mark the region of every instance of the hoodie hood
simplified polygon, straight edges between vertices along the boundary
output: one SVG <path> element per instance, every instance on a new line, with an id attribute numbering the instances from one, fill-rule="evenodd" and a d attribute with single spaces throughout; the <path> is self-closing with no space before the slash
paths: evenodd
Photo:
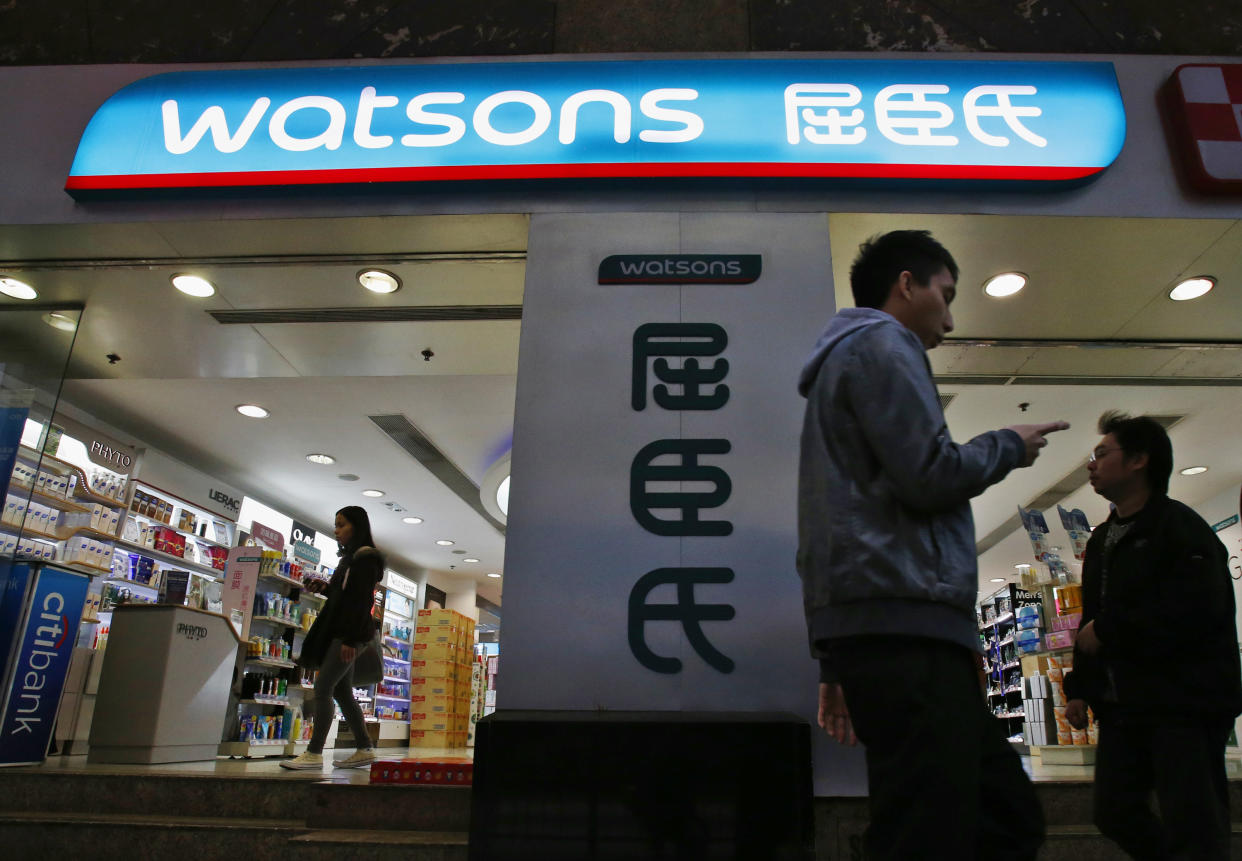
<path id="1" fill-rule="evenodd" d="M 817 342 L 801 373 L 798 384 L 798 391 L 803 397 L 807 396 L 827 355 L 844 339 L 863 329 L 886 322 L 897 322 L 893 316 L 879 309 L 867 308 L 847 308 L 838 312 L 831 320 Z"/>

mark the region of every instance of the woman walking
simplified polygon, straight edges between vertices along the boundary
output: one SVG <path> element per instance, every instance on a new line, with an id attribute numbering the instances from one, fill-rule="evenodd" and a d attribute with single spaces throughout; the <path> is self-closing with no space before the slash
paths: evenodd
<path id="1" fill-rule="evenodd" d="M 312 737 L 306 752 L 280 765 L 288 769 L 321 769 L 323 764 L 322 752 L 334 714 L 333 698 L 339 705 L 353 735 L 357 749 L 350 757 L 335 763 L 335 767 L 348 768 L 367 764 L 374 760 L 374 752 L 362 712 L 353 695 L 355 660 L 360 653 L 373 646 L 375 623 L 372 616 L 373 594 L 383 575 L 383 558 L 374 545 L 368 515 L 362 507 L 348 506 L 336 512 L 334 534 L 340 548 L 341 560 L 326 588 L 327 600 L 320 615 L 305 638 L 299 662 L 304 667 L 320 669 L 314 687 Z"/>

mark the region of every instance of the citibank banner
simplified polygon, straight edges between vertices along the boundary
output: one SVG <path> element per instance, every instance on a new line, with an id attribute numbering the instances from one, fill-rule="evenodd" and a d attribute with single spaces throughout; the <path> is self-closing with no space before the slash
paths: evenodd
<path id="1" fill-rule="evenodd" d="M 73 194 L 104 190 L 495 179 L 639 177 L 766 177 L 1062 181 L 1089 179 L 1113 162 L 1125 141 L 1124 109 L 1113 66 L 1107 63 L 726 59 L 720 60 L 427 64 L 396 66 L 205 71 L 162 74 L 136 82 L 112 96 L 95 114 L 82 138 L 65 188 Z"/>

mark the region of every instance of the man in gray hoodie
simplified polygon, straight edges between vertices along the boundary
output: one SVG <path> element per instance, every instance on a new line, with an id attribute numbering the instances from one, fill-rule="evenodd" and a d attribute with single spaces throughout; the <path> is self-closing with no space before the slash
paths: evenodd
<path id="1" fill-rule="evenodd" d="M 926 353 L 950 333 L 958 267 L 949 252 L 925 231 L 895 231 L 864 242 L 850 272 L 856 307 L 837 312 L 820 338 L 802 374 L 798 389 L 808 400 L 801 441 L 798 563 L 812 655 L 821 661 L 820 725 L 839 742 L 866 745 L 871 821 L 867 836 L 868 859 L 954 858 L 1033 859 L 1043 839 L 1043 817 L 1019 759 L 985 705 L 981 683 L 980 644 L 974 607 L 978 590 L 975 535 L 970 500 L 1015 469 L 1033 464 L 1049 433 L 1069 427 L 1065 422 L 1015 426 L 985 433 L 962 445 L 951 440 Z"/>

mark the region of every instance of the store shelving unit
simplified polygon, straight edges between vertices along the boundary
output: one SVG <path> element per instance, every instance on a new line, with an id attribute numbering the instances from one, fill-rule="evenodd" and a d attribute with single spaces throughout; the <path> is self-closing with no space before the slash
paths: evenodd
<path id="1" fill-rule="evenodd" d="M 187 571 L 196 576 L 215 582 L 223 581 L 225 560 L 236 534 L 236 524 L 156 486 L 140 481 L 134 481 L 122 534 L 117 545 L 126 551 L 150 558 L 164 566 Z M 157 545 L 157 533 L 176 540 L 177 552 Z M 159 501 L 158 510 L 154 501 Z"/>
<path id="2" fill-rule="evenodd" d="M 44 560 L 90 568 L 100 568 L 85 562 L 67 559 L 65 542 L 75 537 L 82 536 L 109 543 L 116 542 L 121 525 L 120 512 L 125 509 L 123 483 L 118 483 L 120 498 L 104 496 L 91 490 L 85 472 L 80 467 L 25 446 L 19 446 L 15 460 L 15 466 L 9 482 L 9 494 L 57 512 L 57 522 L 52 529 L 39 529 L 30 508 L 25 510 L 20 520 L 0 523 L 0 531 L 33 539 L 56 548 L 53 558 Z M 92 512 L 91 506 L 99 506 L 107 511 L 116 513 L 116 528 L 101 529 L 83 525 L 61 525 L 67 515 L 84 515 Z M 27 472 L 41 473 L 60 482 L 65 492 L 40 490 L 38 481 L 22 480 Z M 113 473 L 119 481 L 124 478 L 121 474 Z"/>
<path id="3" fill-rule="evenodd" d="M 1007 736 L 1014 741 L 1021 740 L 1023 727 L 1021 654 L 1015 642 L 1017 627 L 1016 612 L 1019 607 L 1032 603 L 1039 603 L 1039 595 L 1008 584 L 979 606 L 979 626 L 981 643 L 984 649 L 984 668 L 987 676 L 989 709 L 1005 723 Z"/>
<path id="4" fill-rule="evenodd" d="M 308 745 L 309 733 L 304 730 L 306 704 L 313 699 L 313 685 L 303 683 L 293 660 L 260 654 L 246 659 L 242 687 L 243 693 L 252 692 L 260 678 L 273 678 L 285 684 L 285 691 L 278 696 L 250 694 L 239 699 L 237 719 L 238 732 L 248 717 L 271 719 L 279 713 L 281 738 L 223 742 L 218 750 L 222 755 L 256 757 L 295 755 L 304 751 Z M 312 623 L 306 613 L 318 614 L 326 598 L 305 590 L 303 581 L 271 570 L 259 572 L 255 598 L 256 611 L 269 593 L 291 603 L 287 615 L 270 612 L 256 612 L 251 617 L 252 642 L 257 636 L 287 644 L 288 655 L 298 655 L 302 639 Z"/>
<path id="5" fill-rule="evenodd" d="M 381 646 L 384 675 L 375 692 L 375 712 L 380 721 L 380 742 L 387 745 L 408 743 L 409 731 L 410 697 L 411 639 L 416 608 L 415 599 L 405 589 L 399 590 L 386 585 Z M 405 638 L 392 635 L 396 633 L 407 634 Z M 394 576 L 389 572 L 387 578 Z"/>
<path id="6" fill-rule="evenodd" d="M 192 574 L 216 582 L 223 582 L 223 572 L 196 562 L 135 543 L 121 539 L 116 542 L 116 547 L 129 551 L 169 564 L 176 569 L 187 570 Z"/>
<path id="7" fill-rule="evenodd" d="M 95 596 L 102 592 L 102 584 L 114 574 L 113 557 L 124 520 L 125 498 L 130 485 L 126 475 L 97 467 L 96 476 L 111 476 L 112 496 L 93 490 L 83 467 L 20 444 L 16 453 L 13 471 L 9 479 L 8 494 L 24 501 L 24 511 L 12 521 L 0 522 L 0 545 L 13 544 L 13 557 L 54 562 L 63 567 L 92 577 L 88 591 Z M 96 604 L 99 612 L 85 615 L 79 620 L 76 638 L 80 645 L 92 645 L 111 620 L 111 612 Z M 78 538 L 97 542 L 96 560 L 74 557 Z M 35 515 L 35 505 L 54 513 L 46 521 Z M 20 552 L 21 540 L 27 540 L 35 552 Z M 88 517 L 95 525 L 80 523 Z"/>

